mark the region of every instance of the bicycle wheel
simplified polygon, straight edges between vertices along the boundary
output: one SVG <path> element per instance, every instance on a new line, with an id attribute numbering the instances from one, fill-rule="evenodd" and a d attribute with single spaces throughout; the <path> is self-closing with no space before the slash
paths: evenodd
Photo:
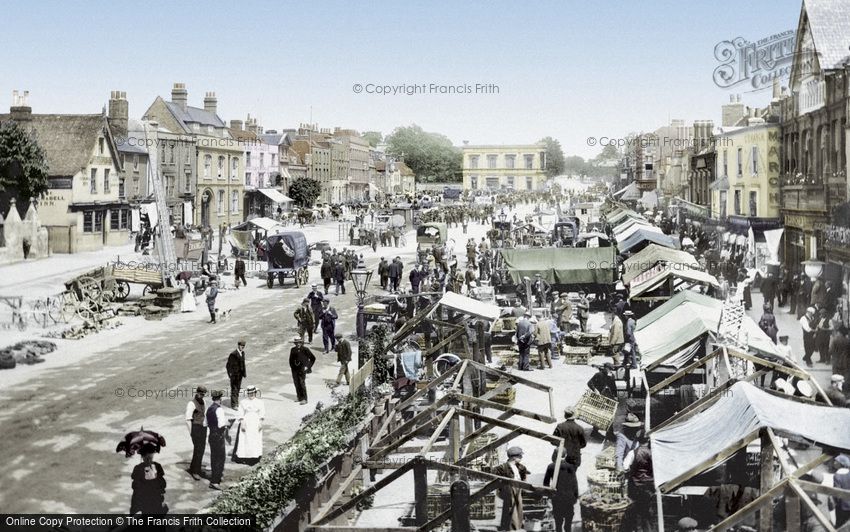
<path id="1" fill-rule="evenodd" d="M 52 320 L 54 324 L 60 322 L 63 318 L 62 307 L 60 303 L 60 298 L 52 297 L 47 299 L 46 305 L 47 309 L 47 315 L 51 321 Z"/>

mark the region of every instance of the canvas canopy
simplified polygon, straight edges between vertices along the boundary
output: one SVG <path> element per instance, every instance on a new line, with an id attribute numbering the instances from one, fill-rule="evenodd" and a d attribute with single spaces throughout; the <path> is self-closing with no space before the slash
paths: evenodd
<path id="1" fill-rule="evenodd" d="M 671 279 L 673 279 L 674 289 L 685 284 L 698 284 L 709 285 L 719 287 L 719 283 L 714 276 L 702 271 L 688 268 L 680 269 L 673 265 L 660 265 L 653 269 L 647 272 L 645 277 L 639 277 L 635 278 L 630 287 L 630 297 L 635 298 L 647 293 L 658 288 Z"/>
<path id="2" fill-rule="evenodd" d="M 615 258 L 612 246 L 600 248 L 543 248 L 521 249 L 502 249 L 500 252 L 508 272 L 514 283 L 520 283 L 523 277 L 527 276 L 532 278 L 539 272 L 543 279 L 552 284 L 612 284 L 616 283 L 615 272 Z"/>
<path id="3" fill-rule="evenodd" d="M 622 220 L 626 218 L 637 219 L 645 219 L 640 215 L 632 210 L 626 209 L 622 209 L 612 213 L 608 214 L 606 217 L 606 221 L 613 226 L 617 224 Z"/>
<path id="4" fill-rule="evenodd" d="M 268 217 L 256 217 L 236 226 L 232 229 L 239 230 L 248 230 L 252 228 L 252 226 L 257 227 L 265 231 L 272 231 L 276 228 L 278 228 L 282 231 L 286 228 L 278 222 Z"/>
<path id="5" fill-rule="evenodd" d="M 618 241 L 617 246 L 620 253 L 626 253 L 640 244 L 646 242 L 655 243 L 668 248 L 679 249 L 679 244 L 678 239 L 672 236 L 643 229 L 637 231 L 625 239 Z"/>
<path id="6" fill-rule="evenodd" d="M 641 365 L 645 367 L 678 351 L 704 334 L 717 331 L 720 320 L 722 307 L 722 301 L 691 291 L 683 291 L 676 294 L 663 304 L 638 320 L 636 325 L 635 338 L 641 353 Z M 750 350 L 758 354 L 784 360 L 783 356 L 777 350 L 776 346 L 751 318 L 744 317 L 742 323 Z"/>
<path id="7" fill-rule="evenodd" d="M 695 465 L 710 462 L 704 471 L 719 464 L 711 462 L 712 457 L 725 450 L 735 447 L 737 443 L 762 428 L 767 428 L 801 436 L 822 445 L 843 449 L 850 449 L 850 410 L 802 403 L 773 395 L 747 382 L 737 382 L 709 408 L 681 422 L 652 433 L 651 441 L 655 486 L 661 488 L 670 482 L 670 489 L 703 471 L 692 471 Z"/>
<path id="8" fill-rule="evenodd" d="M 687 252 L 675 249 L 665 247 L 655 244 L 649 244 L 646 248 L 628 258 L 623 262 L 624 270 L 622 277 L 623 283 L 627 285 L 637 276 L 654 266 L 659 262 L 664 262 L 675 265 L 680 269 L 701 269 L 697 260 L 694 256 Z"/>
<path id="9" fill-rule="evenodd" d="M 500 309 L 498 306 L 473 299 L 463 295 L 452 292 L 446 292 L 439 301 L 439 306 L 444 306 L 458 311 L 465 314 L 493 321 L 497 320 L 500 316 Z"/>
<path id="10" fill-rule="evenodd" d="M 259 192 L 266 196 L 268 198 L 275 203 L 288 203 L 294 201 L 275 189 L 259 189 Z"/>
<path id="11" fill-rule="evenodd" d="M 621 241 L 625 240 L 630 236 L 640 230 L 662 234 L 664 234 L 662 230 L 656 226 L 648 224 L 635 224 L 630 227 L 614 235 L 617 240 Z"/>

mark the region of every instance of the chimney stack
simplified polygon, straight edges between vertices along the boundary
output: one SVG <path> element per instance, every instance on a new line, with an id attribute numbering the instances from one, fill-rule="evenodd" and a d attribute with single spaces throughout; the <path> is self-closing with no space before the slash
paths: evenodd
<path id="1" fill-rule="evenodd" d="M 242 130 L 243 128 L 243 121 L 239 120 L 231 120 L 230 123 L 230 128 L 233 129 L 238 130 Z"/>
<path id="2" fill-rule="evenodd" d="M 217 113 L 217 100 L 216 96 L 214 92 L 207 92 L 204 99 L 204 110 L 210 113 L 215 114 Z"/>
<path id="3" fill-rule="evenodd" d="M 184 83 L 174 83 L 171 94 L 171 101 L 176 104 L 180 106 L 182 110 L 186 111 L 188 103 L 188 93 Z"/>
<path id="4" fill-rule="evenodd" d="M 13 93 L 13 102 L 10 108 L 10 119 L 20 123 L 31 121 L 32 115 L 32 110 L 28 103 L 29 91 L 19 91 L 15 90 Z"/>
<path id="5" fill-rule="evenodd" d="M 128 102 L 126 98 L 126 92 L 120 91 L 111 91 L 108 107 L 108 116 L 111 124 L 114 130 L 118 135 L 123 136 L 127 134 L 128 126 Z"/>

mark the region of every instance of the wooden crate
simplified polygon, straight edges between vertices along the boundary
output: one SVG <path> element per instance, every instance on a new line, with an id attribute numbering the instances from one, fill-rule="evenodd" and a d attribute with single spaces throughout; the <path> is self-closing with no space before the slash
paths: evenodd
<path id="1" fill-rule="evenodd" d="M 561 345 L 561 354 L 563 358 L 563 363 L 571 365 L 588 365 L 593 348 L 591 347 L 581 346 Z"/>
<path id="2" fill-rule="evenodd" d="M 617 401 L 604 396 L 591 390 L 587 390 L 580 399 L 575 408 L 577 418 L 590 424 L 599 430 L 604 432 L 610 427 L 613 422 L 617 407 Z"/>
<path id="3" fill-rule="evenodd" d="M 579 498 L 581 513 L 582 524 L 584 532 L 621 532 L 625 515 L 631 503 L 629 499 L 616 501 L 611 501 L 601 500 L 591 493 L 586 493 Z"/>
<path id="4" fill-rule="evenodd" d="M 627 487 L 625 473 L 623 472 L 611 469 L 598 469 L 588 473 L 587 478 L 588 486 L 591 493 L 600 497 L 614 500 L 627 498 Z"/>
<path id="5" fill-rule="evenodd" d="M 450 488 L 449 484 L 438 483 L 440 484 L 432 484 L 428 486 L 427 502 L 427 514 L 429 519 L 432 519 L 441 513 L 449 509 L 451 505 Z M 496 518 L 496 493 L 493 491 L 474 502 L 469 508 L 470 519 L 487 520 Z M 484 484 L 480 482 L 472 482 L 469 484 L 470 494 L 478 491 Z"/>
<path id="6" fill-rule="evenodd" d="M 510 406 L 514 404 L 516 396 L 516 391 L 513 385 L 512 385 L 501 393 L 491 398 L 490 400 L 507 406 Z M 499 384 L 498 380 L 497 382 L 487 382 L 486 387 L 487 391 L 490 391 L 496 388 Z"/>
<path id="7" fill-rule="evenodd" d="M 616 449 L 613 445 L 604 448 L 596 457 L 595 464 L 596 469 L 616 469 Z"/>

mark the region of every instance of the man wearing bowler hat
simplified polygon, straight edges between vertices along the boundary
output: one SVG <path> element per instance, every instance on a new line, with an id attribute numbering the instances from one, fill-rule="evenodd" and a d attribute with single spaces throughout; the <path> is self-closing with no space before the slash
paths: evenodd
<path id="1" fill-rule="evenodd" d="M 234 409 L 238 407 L 238 403 L 242 380 L 247 376 L 246 371 L 245 350 L 246 342 L 245 338 L 239 338 L 237 345 L 237 349 L 231 352 L 227 360 L 226 369 L 230 383 L 230 406 Z"/>
<path id="2" fill-rule="evenodd" d="M 196 387 L 193 400 L 187 403 L 185 415 L 187 425 L 193 445 L 193 453 L 189 471 L 194 480 L 201 480 L 202 465 L 203 457 L 206 449 L 207 427 L 205 416 L 206 409 L 205 396 L 207 392 L 207 388 L 201 384 Z"/>
<path id="3" fill-rule="evenodd" d="M 564 439 L 564 451 L 567 458 L 571 459 L 577 469 L 581 464 L 581 451 L 587 444 L 584 430 L 575 421 L 576 414 L 574 408 L 570 406 L 565 408 L 564 413 L 565 421 L 558 424 L 554 431 L 553 436 Z"/>
<path id="4" fill-rule="evenodd" d="M 289 363 L 292 373 L 297 399 L 301 405 L 307 404 L 306 374 L 311 372 L 311 368 L 315 361 L 315 357 L 309 348 L 305 347 L 303 339 L 299 337 L 293 338 L 294 347 L 292 347 L 290 352 Z"/>

